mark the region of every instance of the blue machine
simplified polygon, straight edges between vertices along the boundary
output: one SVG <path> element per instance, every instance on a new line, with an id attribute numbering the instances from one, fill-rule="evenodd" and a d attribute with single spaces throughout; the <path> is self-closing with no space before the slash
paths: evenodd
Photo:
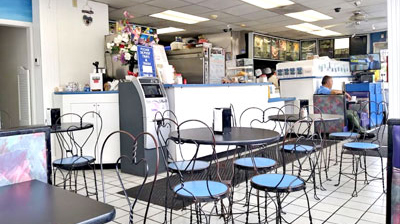
<path id="1" fill-rule="evenodd" d="M 368 126 L 371 128 L 378 125 L 382 123 L 383 119 L 383 106 L 377 107 L 383 100 L 381 83 L 353 83 L 351 84 L 346 84 L 346 92 L 353 96 L 357 96 L 357 100 L 366 100 L 370 101 L 369 108 L 369 112 L 368 116 L 369 118 L 369 122 Z"/>

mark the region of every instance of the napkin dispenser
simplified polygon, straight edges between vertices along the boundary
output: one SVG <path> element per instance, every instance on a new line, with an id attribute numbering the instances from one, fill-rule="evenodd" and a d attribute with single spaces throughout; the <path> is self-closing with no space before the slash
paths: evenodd
<path id="1" fill-rule="evenodd" d="M 46 119 L 46 125 L 57 126 L 61 125 L 61 122 L 60 115 L 61 117 L 60 108 L 47 108 Z"/>
<path id="2" fill-rule="evenodd" d="M 214 108 L 213 113 L 213 129 L 214 133 L 220 133 L 218 134 L 230 132 L 232 123 L 232 113 L 231 108 Z"/>

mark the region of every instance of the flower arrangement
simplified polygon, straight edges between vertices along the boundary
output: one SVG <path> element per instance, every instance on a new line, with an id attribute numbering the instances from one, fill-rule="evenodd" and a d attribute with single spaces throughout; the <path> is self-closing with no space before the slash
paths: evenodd
<path id="1" fill-rule="evenodd" d="M 120 61 L 124 65 L 129 65 L 128 75 L 132 75 L 133 68 L 136 63 L 137 65 L 137 45 L 152 45 L 158 41 L 157 35 L 154 35 L 153 39 L 154 40 L 150 42 L 146 40 L 141 39 L 142 29 L 140 26 L 136 26 L 129 23 L 128 19 L 135 18 L 126 11 L 122 14 L 124 15 L 124 19 L 120 21 L 116 24 L 116 29 L 118 34 L 113 41 L 106 44 L 108 49 L 113 56 L 113 61 Z M 144 32 L 145 35 L 147 28 Z"/>

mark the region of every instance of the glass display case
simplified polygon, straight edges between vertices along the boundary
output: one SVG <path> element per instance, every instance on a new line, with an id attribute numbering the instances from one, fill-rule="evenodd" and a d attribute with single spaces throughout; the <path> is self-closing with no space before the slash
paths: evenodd
<path id="1" fill-rule="evenodd" d="M 255 82 L 256 80 L 256 78 L 254 74 L 254 69 L 252 65 L 248 65 L 246 66 L 228 67 L 226 70 L 226 78 L 228 78 L 229 79 L 231 83 L 242 83 Z"/>

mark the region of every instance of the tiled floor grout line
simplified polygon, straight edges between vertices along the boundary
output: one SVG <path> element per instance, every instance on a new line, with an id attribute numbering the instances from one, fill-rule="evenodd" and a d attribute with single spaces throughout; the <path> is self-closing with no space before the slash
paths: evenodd
<path id="1" fill-rule="evenodd" d="M 378 201 L 380 197 L 382 197 L 382 195 L 386 195 L 386 194 L 382 192 L 381 196 L 378 197 L 374 202 L 374 203 L 371 204 L 364 212 L 360 217 L 356 223 L 354 224 L 357 224 L 359 221 L 360 223 L 360 221 L 365 214 L 368 213 L 369 209 L 374 206 L 374 204 Z"/>

